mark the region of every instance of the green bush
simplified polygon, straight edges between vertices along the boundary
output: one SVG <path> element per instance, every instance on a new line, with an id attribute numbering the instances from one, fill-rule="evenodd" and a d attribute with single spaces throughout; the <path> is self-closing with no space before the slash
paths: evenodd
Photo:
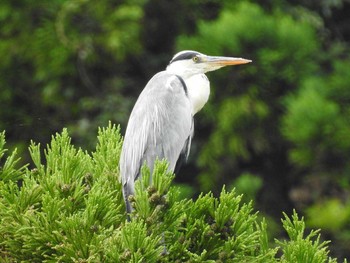
<path id="1" fill-rule="evenodd" d="M 219 196 L 215 197 L 212 193 L 202 194 L 195 200 L 179 198 L 180 194 L 179 188 L 171 186 L 174 175 L 167 171 L 167 162 L 158 160 L 152 176 L 153 182 L 149 183 L 150 173 L 147 167 L 142 167 L 142 179 L 136 182 L 136 193 L 132 202 L 135 209 L 131 215 L 131 221 L 127 221 L 119 178 L 118 163 L 122 142 L 119 129 L 110 124 L 107 128 L 99 129 L 98 142 L 95 150 L 91 154 L 73 146 L 66 129 L 60 134 L 56 134 L 43 152 L 39 144 L 31 143 L 29 150 L 35 167 L 31 169 L 27 166 L 17 167 L 18 159 L 15 152 L 4 159 L 5 134 L 0 135 L 0 154 L 2 166 L 0 172 L 0 257 L 3 262 L 304 262 L 337 262 L 328 256 L 327 242 L 321 242 L 318 230 L 306 235 L 304 221 L 297 216 L 295 211 L 290 219 L 286 214 L 282 222 L 288 236 L 286 240 L 269 243 L 265 220 L 259 222 L 251 204 L 242 202 L 242 195 L 237 195 L 234 190 L 226 191 L 224 187 Z"/>

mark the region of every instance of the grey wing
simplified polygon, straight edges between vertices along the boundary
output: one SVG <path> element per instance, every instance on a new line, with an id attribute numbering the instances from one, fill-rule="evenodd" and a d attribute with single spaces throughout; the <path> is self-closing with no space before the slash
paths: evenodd
<path id="1" fill-rule="evenodd" d="M 124 139 L 120 162 L 121 177 L 124 188 L 124 196 L 126 197 L 134 193 L 134 181 L 139 177 L 140 169 L 144 162 L 149 166 L 152 172 L 154 162 L 157 158 L 161 159 L 165 158 L 169 163 L 169 170 L 174 171 L 176 163 L 182 151 L 186 151 L 186 155 L 188 155 L 193 130 L 192 123 L 192 107 L 185 91 L 186 89 L 181 81 L 174 75 L 169 74 L 165 72 L 160 72 L 151 79 L 140 95 L 136 103 L 130 116 Z"/>

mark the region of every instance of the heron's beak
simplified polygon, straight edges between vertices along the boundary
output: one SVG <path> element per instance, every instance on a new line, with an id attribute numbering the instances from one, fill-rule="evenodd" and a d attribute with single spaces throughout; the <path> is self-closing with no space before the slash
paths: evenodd
<path id="1" fill-rule="evenodd" d="M 252 60 L 247 60 L 249 59 L 231 57 L 215 56 L 206 56 L 203 60 L 203 62 L 210 64 L 219 66 L 221 67 L 233 65 L 237 65 L 244 64 L 252 62 Z"/>

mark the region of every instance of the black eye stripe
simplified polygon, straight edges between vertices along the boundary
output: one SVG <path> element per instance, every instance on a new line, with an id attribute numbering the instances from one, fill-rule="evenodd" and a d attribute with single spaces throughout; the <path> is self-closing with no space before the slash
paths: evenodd
<path id="1" fill-rule="evenodd" d="M 187 52 L 186 52 L 179 55 L 175 57 L 171 60 L 169 64 L 170 64 L 177 61 L 191 59 L 195 56 L 198 55 L 200 55 L 200 53 L 191 51 Z"/>

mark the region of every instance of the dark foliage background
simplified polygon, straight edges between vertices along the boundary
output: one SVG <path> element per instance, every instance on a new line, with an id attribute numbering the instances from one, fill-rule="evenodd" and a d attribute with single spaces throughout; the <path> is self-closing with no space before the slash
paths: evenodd
<path id="1" fill-rule="evenodd" d="M 245 1 L 191 0 L 165 1 L 147 0 L 99 1 L 91 0 L 13 1 L 5 0 L 0 2 L 0 130 L 5 130 L 8 143 L 22 152 L 23 162 L 29 161 L 27 147 L 31 139 L 46 145 L 53 133 L 67 126 L 75 144 L 90 150 L 96 143 L 95 135 L 98 126 L 106 126 L 110 120 L 125 129 L 129 113 L 139 93 L 152 75 L 165 68 L 174 53 L 183 49 L 194 49 L 208 54 L 238 56 L 252 59 L 254 63 L 245 66 L 226 69 L 209 74 L 212 85 L 210 101 L 196 119 L 195 137 L 189 163 L 176 178 L 176 182 L 183 185 L 183 192 L 191 195 L 210 190 L 217 194 L 224 184 L 246 194 L 246 199 L 255 199 L 255 206 L 271 220 L 279 220 L 283 211 L 290 213 L 293 207 L 305 215 L 308 227 L 322 227 L 324 236 L 332 240 L 331 251 L 339 258 L 350 256 L 350 205 L 349 200 L 350 166 L 350 90 L 349 59 L 350 22 L 349 16 L 350 2 L 346 0 L 298 1 Z M 282 234 L 276 227 L 275 236 Z"/>

